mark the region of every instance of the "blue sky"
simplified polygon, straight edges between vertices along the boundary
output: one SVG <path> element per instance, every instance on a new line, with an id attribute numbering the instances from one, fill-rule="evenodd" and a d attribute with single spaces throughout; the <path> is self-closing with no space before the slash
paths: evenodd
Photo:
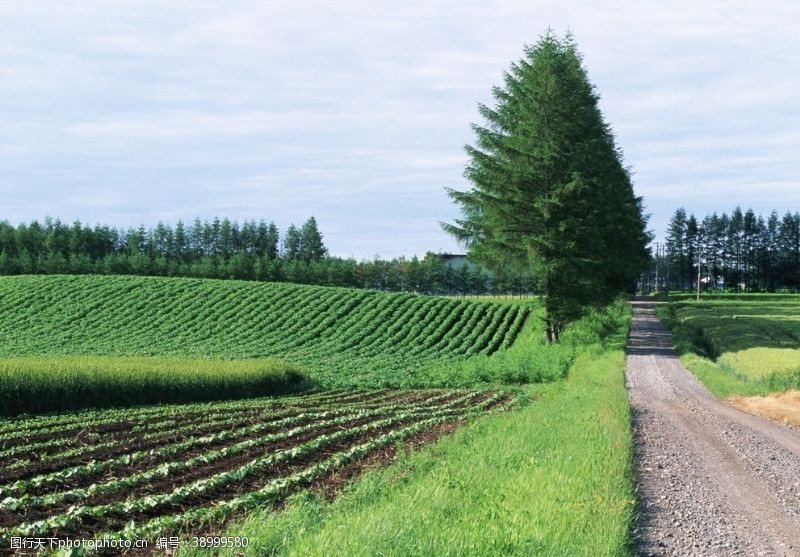
<path id="1" fill-rule="evenodd" d="M 465 188 L 463 145 L 472 141 L 470 122 L 479 122 L 476 103 L 490 101 L 491 86 L 501 83 L 502 71 L 548 28 L 573 31 L 601 97 L 601 106 L 634 173 L 636 188 L 652 214 L 651 227 L 661 234 L 669 215 L 680 205 L 699 214 L 744 205 L 759 211 L 800 209 L 800 76 L 798 69 L 800 2 L 611 2 L 463 1 L 352 2 L 316 1 L 271 2 L 27 1 L 3 0 L 0 9 L 0 215 L 14 223 L 47 216 L 124 226 L 219 216 L 272 219 L 282 228 L 315 214 L 333 254 L 358 257 L 407 255 L 459 248 L 437 225 L 458 216 L 443 188 Z"/>

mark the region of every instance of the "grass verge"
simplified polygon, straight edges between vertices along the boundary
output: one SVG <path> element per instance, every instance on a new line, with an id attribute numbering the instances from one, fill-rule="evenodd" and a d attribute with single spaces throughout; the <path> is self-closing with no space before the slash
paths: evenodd
<path id="1" fill-rule="evenodd" d="M 514 411 L 478 419 L 428 448 L 400 456 L 390 467 L 365 474 L 361 479 L 348 485 L 336 500 L 328 501 L 309 492 L 291 497 L 281 513 L 265 508 L 230 526 L 225 534 L 249 537 L 249 553 L 263 555 L 495 556 L 500 555 L 627 555 L 628 531 L 634 506 L 629 406 L 624 381 L 624 331 L 619 331 L 604 348 L 597 344 L 577 356 L 565 381 L 522 388 L 537 401 Z"/>
<path id="2" fill-rule="evenodd" d="M 191 359 L 133 357 L 25 357 L 0 359 L 0 416 L 12 416 L 25 413 L 39 413 L 101 407 L 121 407 L 142 404 L 181 403 L 244 398 L 283 394 L 299 390 L 306 385 L 306 378 L 297 368 L 283 361 L 271 359 L 236 361 L 223 361 Z"/>

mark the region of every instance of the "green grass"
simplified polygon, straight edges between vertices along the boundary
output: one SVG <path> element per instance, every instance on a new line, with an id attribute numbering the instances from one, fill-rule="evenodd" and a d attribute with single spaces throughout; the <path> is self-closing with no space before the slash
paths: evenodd
<path id="1" fill-rule="evenodd" d="M 430 386 L 418 378 L 419 369 L 497 353 L 511 346 L 535 307 L 531 304 L 503 304 L 350 289 L 253 282 L 147 277 L 63 276 L 0 277 L 0 356 L 49 355 L 155 356 L 227 359 L 275 357 L 299 364 L 320 384 L 327 387 L 401 387 Z"/>
<path id="2" fill-rule="evenodd" d="M 800 388 L 800 297 L 792 298 L 788 295 L 746 295 L 746 298 L 728 298 L 712 301 L 674 303 L 658 308 L 657 313 L 673 333 L 673 338 L 684 363 L 712 392 L 722 397 L 733 395 L 752 396 Z"/>
<path id="3" fill-rule="evenodd" d="M 295 366 L 282 361 L 267 359 L 236 361 L 193 360 L 172 358 L 118 357 L 68 357 L 36 356 L 0 359 L 0 416 L 105 407 L 120 407 L 147 404 L 194 402 L 285 394 L 305 387 L 307 380 Z"/>
<path id="4" fill-rule="evenodd" d="M 281 513 L 265 508 L 232 525 L 225 534 L 249 537 L 251 554 L 312 556 L 343 555 L 423 556 L 570 555 L 626 555 L 634 502 L 631 477 L 631 441 L 629 407 L 624 382 L 624 333 L 620 333 L 604 349 L 597 345 L 580 353 L 565 381 L 523 388 L 535 402 L 514 411 L 479 419 L 427 449 L 401 456 L 391 467 L 372 472 L 350 485 L 331 503 L 307 492 L 293 497 Z M 595 318 L 583 323 L 587 331 L 599 328 Z"/>

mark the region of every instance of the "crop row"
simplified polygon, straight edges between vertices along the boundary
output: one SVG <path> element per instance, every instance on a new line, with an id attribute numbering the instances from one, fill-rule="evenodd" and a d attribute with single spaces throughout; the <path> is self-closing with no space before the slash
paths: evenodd
<path id="1" fill-rule="evenodd" d="M 134 451 L 114 458 L 66 467 L 48 474 L 1 486 L 0 518 L 6 526 L 0 530 L 0 543 L 11 536 L 37 536 L 55 532 L 91 532 L 102 537 L 110 531 L 124 530 L 126 536 L 142 531 L 153 532 L 227 515 L 274 499 L 384 445 L 449 421 L 460 420 L 503 403 L 506 395 L 464 391 L 444 392 L 414 392 L 407 403 L 392 393 L 385 393 L 376 400 L 368 398 L 361 408 L 356 401 L 338 408 L 329 406 L 334 399 L 310 399 L 305 412 L 272 420 L 268 418 L 240 429 L 227 429 L 210 435 L 200 436 L 146 451 Z M 139 517 L 134 525 L 125 526 L 129 516 Z M 86 478 L 98 478 L 87 485 Z"/>
<path id="2" fill-rule="evenodd" d="M 457 392 L 431 393 L 417 393 L 418 400 L 408 403 L 409 395 L 386 393 L 376 399 L 367 397 L 351 404 L 323 402 L 289 415 L 279 411 L 254 420 L 232 419 L 220 427 L 210 428 L 205 423 L 196 423 L 192 432 L 177 424 L 175 431 L 181 431 L 180 435 L 168 434 L 137 447 L 120 444 L 118 450 L 98 455 L 94 449 L 100 445 L 82 445 L 71 450 L 80 453 L 79 465 L 69 466 L 71 460 L 62 460 L 64 467 L 56 471 L 34 476 L 35 468 L 32 463 L 27 477 L 10 484 L 0 485 L 0 497 L 21 494 L 50 483 L 62 482 L 78 476 L 87 477 L 97 473 L 108 472 L 119 466 L 128 466 L 141 460 L 172 456 L 201 447 L 227 442 L 270 429 L 289 427 L 304 421 L 330 418 L 358 410 L 379 412 L 394 408 L 401 404 L 407 407 L 419 408 L 449 406 L 447 399 L 458 396 Z M 92 462 L 84 463 L 90 457 Z M 189 434 L 199 432 L 199 436 Z"/>
<path id="3" fill-rule="evenodd" d="M 190 424 L 197 420 L 229 420 L 237 416 L 262 412 L 273 413 L 281 409 L 288 411 L 300 409 L 310 404 L 335 404 L 339 406 L 352 402 L 360 403 L 366 399 L 382 398 L 386 391 L 373 391 L 368 393 L 327 392 L 279 398 L 264 398 L 186 405 L 158 406 L 145 406 L 129 409 L 108 409 L 38 417 L 25 420 L 0 420 L 0 449 L 30 443 L 32 439 L 39 439 L 55 436 L 62 442 L 70 442 L 71 438 L 63 439 L 66 434 L 84 432 L 89 434 L 104 432 L 109 428 L 123 428 L 130 431 L 152 431 L 173 426 L 177 420 L 182 424 Z"/>
<path id="4" fill-rule="evenodd" d="M 257 410 L 244 415 L 233 413 L 196 420 L 189 424 L 185 423 L 181 415 L 177 416 L 170 429 L 162 428 L 155 432 L 147 432 L 146 423 L 131 427 L 144 433 L 99 443 L 91 443 L 92 439 L 85 439 L 78 444 L 73 437 L 66 435 L 59 440 L 62 446 L 77 445 L 60 452 L 40 456 L 36 463 L 28 462 L 28 472 L 35 472 L 38 463 L 70 462 L 77 456 L 79 461 L 97 457 L 99 450 L 104 455 L 117 455 L 130 456 L 132 448 L 138 453 L 149 454 L 149 447 L 161 447 L 172 439 L 180 439 L 177 445 L 187 448 L 193 447 L 191 433 L 202 432 L 204 438 L 216 431 L 222 431 L 222 436 L 213 440 L 217 441 L 233 438 L 239 431 L 243 435 L 268 428 L 281 427 L 306 419 L 311 419 L 325 414 L 330 415 L 345 413 L 353 409 L 378 409 L 390 407 L 401 401 L 416 397 L 424 397 L 420 404 L 435 404 L 452 394 L 438 394 L 412 395 L 397 393 L 378 393 L 377 397 L 361 395 L 351 402 L 346 398 L 338 398 L 332 401 L 310 401 L 308 407 L 314 410 L 310 413 L 301 405 L 288 409 L 275 409 L 270 411 L 259 408 L 258 401 L 254 404 Z M 14 448 L 23 454 L 29 447 L 23 444 Z M 7 486 L 0 486 L 0 496 L 5 494 Z M 2 479 L 4 469 L 0 467 L 0 479 Z"/>
<path id="5" fill-rule="evenodd" d="M 163 477 L 203 465 L 208 465 L 221 459 L 241 453 L 253 448 L 296 437 L 303 434 L 345 424 L 357 420 L 385 415 L 398 408 L 391 406 L 376 409 L 355 411 L 347 413 L 330 413 L 339 415 L 329 418 L 323 414 L 302 416 L 306 419 L 313 418 L 311 423 L 277 432 L 254 437 L 213 450 L 208 451 L 183 461 L 172 461 L 163 463 L 120 479 L 115 478 L 105 482 L 92 484 L 85 488 L 77 488 L 39 496 L 8 497 L 0 501 L 0 511 L 7 510 L 15 511 L 26 508 L 49 506 L 58 503 L 73 502 L 100 494 L 107 494 L 141 485 L 158 477 Z M 475 397 L 475 393 L 470 393 L 434 410 L 425 405 L 404 407 L 405 416 L 428 415 L 447 415 L 463 411 L 462 405 Z M 286 426 L 302 421 L 299 419 L 286 419 L 279 425 Z M 259 426 L 249 428 L 247 433 L 251 435 L 258 432 Z M 177 452 L 173 449 L 169 453 L 174 457 Z M 245 435 L 241 431 L 239 435 L 230 437 L 240 437 Z"/>

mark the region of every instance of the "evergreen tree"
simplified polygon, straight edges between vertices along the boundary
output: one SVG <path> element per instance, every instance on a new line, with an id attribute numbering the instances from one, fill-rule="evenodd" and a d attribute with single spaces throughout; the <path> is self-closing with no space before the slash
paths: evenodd
<path id="1" fill-rule="evenodd" d="M 279 252 L 279 245 L 280 239 L 278 230 L 275 224 L 271 222 L 267 228 L 266 239 L 263 250 L 264 255 L 269 259 L 277 259 Z"/>
<path id="2" fill-rule="evenodd" d="M 767 247 L 766 266 L 767 264 L 766 275 L 767 289 L 771 292 L 775 290 L 780 279 L 778 274 L 779 266 L 779 240 L 780 220 L 777 211 L 773 210 L 767 220 Z"/>
<path id="3" fill-rule="evenodd" d="M 322 236 L 318 229 L 317 223 L 313 215 L 304 223 L 300 231 L 301 240 L 300 257 L 305 261 L 316 261 L 320 260 L 327 254 L 327 250 L 324 245 L 322 240 Z"/>
<path id="4" fill-rule="evenodd" d="M 189 247 L 188 243 L 187 232 L 183 222 L 179 220 L 176 225 L 174 236 L 174 254 L 180 263 L 185 263 L 189 251 Z"/>
<path id="5" fill-rule="evenodd" d="M 302 236 L 300 232 L 294 224 L 291 224 L 286 232 L 283 243 L 283 257 L 290 262 L 298 259 L 302 256 Z M 295 272 L 294 267 L 292 271 L 293 275 Z"/>
<path id="6" fill-rule="evenodd" d="M 634 195 L 629 173 L 623 165 L 611 131 L 598 108 L 598 98 L 582 65 L 582 59 L 571 37 L 561 40 L 549 33 L 525 51 L 525 56 L 505 74 L 505 87 L 493 89 L 496 107 L 479 106 L 487 126 L 473 126 L 477 144 L 466 148 L 471 161 L 464 173 L 474 186 L 468 192 L 448 191 L 452 199 L 461 206 L 463 218 L 443 227 L 468 246 L 472 258 L 489 265 L 494 261 L 521 269 L 536 269 L 544 278 L 547 338 L 554 341 L 568 321 L 579 316 L 585 306 L 601 304 L 633 282 L 649 261 L 647 230 L 640 199 Z"/>
<path id="7" fill-rule="evenodd" d="M 687 216 L 684 208 L 678 208 L 671 218 L 668 226 L 666 243 L 669 262 L 672 274 L 677 277 L 677 285 L 680 289 L 684 289 L 687 282 L 686 278 L 687 260 L 687 247 L 685 243 L 686 239 Z M 668 281 L 672 282 L 671 277 Z"/>
<path id="8" fill-rule="evenodd" d="M 731 256 L 732 264 L 732 269 L 730 274 L 733 280 L 731 280 L 738 292 L 743 280 L 743 276 L 742 272 L 743 266 L 743 241 L 744 217 L 740 207 L 737 207 L 731 215 L 727 235 L 728 250 Z"/>

